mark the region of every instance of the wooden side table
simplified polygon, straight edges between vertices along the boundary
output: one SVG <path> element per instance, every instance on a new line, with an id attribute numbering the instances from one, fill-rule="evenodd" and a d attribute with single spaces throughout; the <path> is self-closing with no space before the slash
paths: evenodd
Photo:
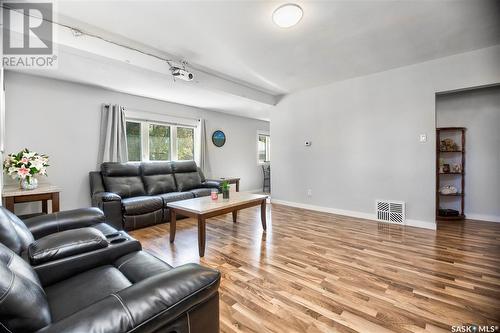
<path id="1" fill-rule="evenodd" d="M 42 213 L 48 213 L 48 200 L 51 200 L 52 209 L 51 213 L 59 212 L 59 194 L 61 190 L 59 187 L 48 184 L 40 184 L 39 187 L 33 190 L 24 190 L 15 185 L 5 185 L 2 191 L 3 205 L 10 211 L 14 213 L 14 207 L 16 203 L 21 203 L 41 201 L 42 203 Z"/>
<path id="2" fill-rule="evenodd" d="M 207 180 L 223 182 L 221 181 L 228 181 L 229 184 L 235 184 L 236 186 L 236 192 L 239 192 L 240 180 L 240 178 L 238 177 L 218 177 L 220 178 L 215 178 L 207 179 Z"/>

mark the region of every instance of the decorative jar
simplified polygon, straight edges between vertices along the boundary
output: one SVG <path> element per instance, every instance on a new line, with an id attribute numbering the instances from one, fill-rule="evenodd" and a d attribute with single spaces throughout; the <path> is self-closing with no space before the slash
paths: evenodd
<path id="1" fill-rule="evenodd" d="M 33 190 L 37 188 L 38 186 L 38 180 L 34 177 L 31 176 L 30 178 L 29 176 L 22 179 L 20 181 L 20 188 L 26 190 Z"/>

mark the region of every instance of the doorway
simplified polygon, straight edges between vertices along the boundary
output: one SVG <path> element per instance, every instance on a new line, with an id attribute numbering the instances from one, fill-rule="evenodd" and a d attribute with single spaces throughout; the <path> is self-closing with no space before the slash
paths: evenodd
<path id="1" fill-rule="evenodd" d="M 436 96 L 436 128 L 450 127 L 465 128 L 464 167 L 463 174 L 465 186 L 465 190 L 463 194 L 465 218 L 469 220 L 482 220 L 500 223 L 500 86 L 495 86 L 464 91 L 440 94 Z M 440 208 L 453 210 L 458 208 L 459 196 L 446 196 L 441 193 L 447 189 L 461 191 L 460 178 L 459 173 L 440 177 L 437 183 L 437 196 L 440 196 Z M 459 163 L 459 152 L 455 153 L 438 154 L 440 160 L 437 160 L 437 172 L 443 172 L 442 166 L 449 170 Z M 460 150 L 460 140 L 453 131 L 447 142 L 438 142 L 436 146 L 437 151 L 441 147 L 455 143 Z"/>

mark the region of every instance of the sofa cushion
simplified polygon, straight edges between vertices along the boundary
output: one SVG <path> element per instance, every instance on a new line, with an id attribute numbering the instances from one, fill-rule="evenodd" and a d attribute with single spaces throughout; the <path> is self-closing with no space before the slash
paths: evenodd
<path id="1" fill-rule="evenodd" d="M 199 167 L 197 167 L 197 170 L 200 176 L 201 180 L 202 183 L 206 181 L 206 178 L 201 168 Z"/>
<path id="2" fill-rule="evenodd" d="M 34 270 L 29 264 L 7 247 L 0 243 L 0 330 L 7 332 L 33 332 L 51 323 L 51 316 L 47 300 L 46 295 Z"/>
<path id="3" fill-rule="evenodd" d="M 136 283 L 145 279 L 170 270 L 172 267 L 166 263 L 152 255 L 142 251 L 137 252 L 133 252 L 118 259 L 114 264 L 132 283 Z"/>
<path id="4" fill-rule="evenodd" d="M 140 164 L 136 163 L 122 163 L 106 162 L 101 165 L 101 169 L 104 186 L 107 192 L 115 193 L 124 198 L 145 195 L 145 190 L 140 171 Z"/>
<path id="5" fill-rule="evenodd" d="M 122 204 L 124 212 L 124 214 L 129 215 L 139 215 L 148 213 L 153 212 L 157 210 L 161 210 L 163 207 L 163 202 L 161 197 L 157 196 L 140 196 L 136 197 L 127 198 L 122 200 Z"/>
<path id="6" fill-rule="evenodd" d="M 178 161 L 172 162 L 172 168 L 175 174 L 176 173 L 196 172 L 197 172 L 198 168 L 195 161 L 190 160 L 188 161 Z"/>
<path id="7" fill-rule="evenodd" d="M 171 162 L 143 162 L 141 165 L 144 184 L 145 185 L 146 193 L 149 195 L 154 195 L 163 193 L 172 192 L 176 191 L 176 187 L 175 180 L 173 175 L 172 164 Z"/>
<path id="8" fill-rule="evenodd" d="M 14 214 L 8 210 L 4 207 L 0 206 L 0 243 L 5 245 L 17 254 L 21 254 L 21 252 L 25 251 L 29 245 L 34 240 L 33 236 L 24 223 Z"/>
<path id="9" fill-rule="evenodd" d="M 177 190 L 181 192 L 190 190 L 194 188 L 200 187 L 201 183 L 201 179 L 196 163 L 193 161 L 178 161 L 172 163 L 175 178 L 177 186 Z"/>
<path id="10" fill-rule="evenodd" d="M 118 269 L 112 266 L 101 266 L 50 286 L 46 288 L 46 292 L 52 316 L 53 323 L 72 314 L 108 296 L 132 285 L 132 284 Z"/>
<path id="11" fill-rule="evenodd" d="M 164 218 L 163 209 L 158 210 L 140 215 L 124 215 L 123 220 L 124 230 L 133 230 L 147 227 L 158 224 L 164 222 Z"/>
<path id="12" fill-rule="evenodd" d="M 198 173 L 196 172 L 192 172 L 190 173 L 176 173 L 175 176 L 178 191 L 188 191 L 201 185 L 201 179 Z"/>
<path id="13" fill-rule="evenodd" d="M 199 188 L 189 191 L 194 194 L 195 198 L 196 197 L 210 196 L 211 194 L 212 188 Z"/>
<path id="14" fill-rule="evenodd" d="M 167 204 L 167 203 L 177 201 L 183 200 L 190 199 L 194 198 L 196 196 L 192 193 L 190 192 L 172 192 L 170 193 L 166 193 L 159 196 L 163 199 L 164 205 L 166 208 Z"/>

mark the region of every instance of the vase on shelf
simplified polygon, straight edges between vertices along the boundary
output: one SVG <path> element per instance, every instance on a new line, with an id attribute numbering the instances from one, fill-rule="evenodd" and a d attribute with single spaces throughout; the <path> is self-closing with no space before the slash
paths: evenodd
<path id="1" fill-rule="evenodd" d="M 20 188 L 24 190 L 33 190 L 37 188 L 38 186 L 38 181 L 35 177 L 31 176 L 32 177 L 28 176 L 23 179 L 20 180 Z"/>

